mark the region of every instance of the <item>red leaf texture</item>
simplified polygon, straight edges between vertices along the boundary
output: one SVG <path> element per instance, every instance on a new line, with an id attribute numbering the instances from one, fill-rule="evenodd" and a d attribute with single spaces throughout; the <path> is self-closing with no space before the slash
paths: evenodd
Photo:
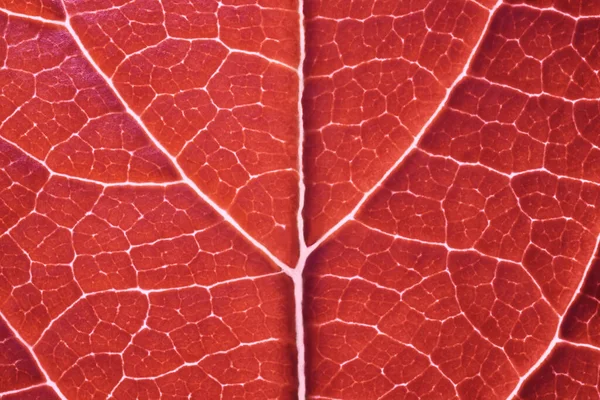
<path id="1" fill-rule="evenodd" d="M 0 399 L 417 399 L 600 400 L 600 2 L 579 0 L 0 0 Z"/>

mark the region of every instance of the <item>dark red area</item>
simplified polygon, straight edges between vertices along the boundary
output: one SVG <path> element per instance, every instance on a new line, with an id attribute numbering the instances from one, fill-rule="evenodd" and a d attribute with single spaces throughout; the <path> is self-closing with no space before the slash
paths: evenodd
<path id="1" fill-rule="evenodd" d="M 519 399 L 596 399 L 600 390 L 600 354 L 597 349 L 586 349 L 563 343 L 556 346 L 545 362 L 530 378 L 525 384 L 517 397 Z"/>
<path id="2" fill-rule="evenodd" d="M 2 350 L 0 357 L 0 386 L 3 392 L 8 391 L 17 391 L 43 382 L 44 378 L 28 350 L 24 347 L 23 343 L 19 341 L 9 329 L 4 320 L 0 320 L 0 342 Z"/>
<path id="3" fill-rule="evenodd" d="M 560 337 L 574 343 L 578 343 L 585 344 L 597 347 L 600 346 L 600 262 L 597 255 L 585 280 L 581 291 L 577 296 L 572 306 L 567 313 L 561 326 Z"/>

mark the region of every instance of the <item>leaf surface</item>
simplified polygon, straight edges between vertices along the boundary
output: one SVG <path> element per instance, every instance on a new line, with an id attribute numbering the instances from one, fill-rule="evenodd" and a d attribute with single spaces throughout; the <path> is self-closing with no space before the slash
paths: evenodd
<path id="1" fill-rule="evenodd" d="M 596 2 L 552 0 L 303 1 L 121 0 L 0 0 L 0 247 L 0 398 L 5 399 L 206 399 L 600 399 L 600 263 L 597 256 L 600 227 L 599 77 L 600 9 Z"/>

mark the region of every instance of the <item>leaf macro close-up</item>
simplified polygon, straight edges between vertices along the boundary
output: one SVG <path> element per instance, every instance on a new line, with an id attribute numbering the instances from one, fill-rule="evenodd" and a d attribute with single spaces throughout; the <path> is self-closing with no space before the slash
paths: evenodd
<path id="1" fill-rule="evenodd" d="M 0 400 L 220 400 L 452 400 L 600 400 L 600 0 L 0 0 Z"/>

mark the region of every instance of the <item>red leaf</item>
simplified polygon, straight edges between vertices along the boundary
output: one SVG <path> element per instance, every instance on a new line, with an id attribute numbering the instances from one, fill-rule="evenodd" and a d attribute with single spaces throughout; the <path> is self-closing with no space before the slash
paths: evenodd
<path id="1" fill-rule="evenodd" d="M 600 262 L 597 257 L 600 234 L 600 137 L 598 133 L 600 80 L 600 5 L 584 0 L 375 0 L 245 1 L 181 0 L 0 0 L 0 369 L 1 399 L 207 398 L 288 399 L 600 399 Z"/>

